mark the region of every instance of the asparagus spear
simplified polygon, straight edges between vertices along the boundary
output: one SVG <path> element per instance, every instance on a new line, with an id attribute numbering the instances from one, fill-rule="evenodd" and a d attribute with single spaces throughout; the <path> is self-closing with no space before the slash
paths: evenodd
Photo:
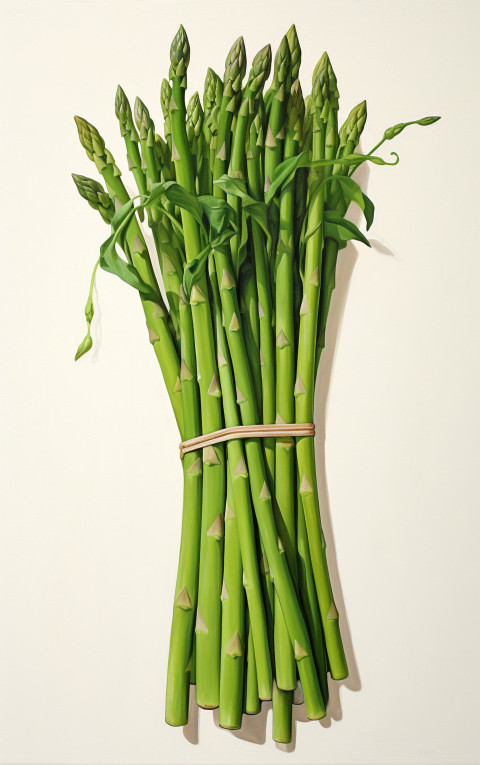
<path id="1" fill-rule="evenodd" d="M 138 146 L 139 136 L 135 127 L 130 105 L 127 97 L 120 85 L 118 85 L 115 101 L 115 111 L 120 127 L 120 131 L 126 146 L 128 166 L 134 177 L 140 195 L 147 195 L 147 183 L 145 174 L 142 168 L 142 162 L 140 152 Z"/>
<path id="2" fill-rule="evenodd" d="M 294 310 L 294 211 L 295 207 L 294 192 L 295 182 L 293 178 L 289 183 L 282 188 L 280 200 L 280 227 L 275 269 L 276 295 L 276 405 L 278 422 L 290 423 L 295 421 L 294 391 L 295 339 Z M 296 491 L 294 438 L 277 438 L 275 453 L 275 492 L 277 511 L 277 523 L 291 574 L 296 582 L 296 554 L 295 505 Z M 275 612 L 275 639 L 276 679 L 280 690 L 276 693 L 273 713 L 275 724 L 274 738 L 285 742 L 291 738 L 291 722 L 292 692 L 296 687 L 296 674 L 294 658 L 283 616 L 276 603 Z M 284 160 L 297 154 L 301 138 L 304 105 L 300 84 L 298 78 L 293 84 L 289 95 L 287 128 L 284 149 Z M 281 690 L 291 692 L 284 695 Z"/>
<path id="3" fill-rule="evenodd" d="M 200 578 L 196 633 L 197 703 L 208 708 L 217 707 L 219 703 L 221 623 L 221 593 L 223 569 L 223 520 L 225 504 L 225 476 L 223 443 L 203 449 L 203 504 L 200 561 Z M 208 298 L 207 283 L 205 273 L 192 290 L 190 297 L 196 347 L 201 406 L 202 427 L 204 434 L 222 428 L 221 394 L 216 363 L 212 320 Z M 172 98 L 169 106 L 172 132 L 172 158 L 174 162 L 177 182 L 190 193 L 195 192 L 192 162 L 185 127 L 185 98 L 186 78 L 190 55 L 190 47 L 184 28 L 180 26 L 170 49 L 170 77 L 172 84 Z M 202 250 L 198 225 L 191 213 L 182 208 L 181 212 L 187 263 L 197 257 Z"/>
<path id="4" fill-rule="evenodd" d="M 210 68 L 208 68 L 205 83 L 203 100 L 204 114 L 204 136 L 206 145 L 208 150 L 210 177 L 210 186 L 212 177 L 215 154 L 216 140 L 218 129 L 218 119 L 223 93 L 223 83 L 220 77 Z"/>
<path id="5" fill-rule="evenodd" d="M 164 136 L 171 153 L 172 147 L 171 130 L 170 107 L 170 103 L 172 94 L 172 90 L 170 84 L 167 79 L 163 78 L 161 86 L 160 97 L 161 107 L 164 119 Z"/>
<path id="6" fill-rule="evenodd" d="M 250 629 L 253 648 L 250 652 L 250 676 L 252 672 L 252 665 L 255 665 L 255 684 L 257 697 L 267 700 L 271 698 L 272 688 L 272 672 L 265 613 L 261 589 L 250 495 L 250 485 L 245 463 L 244 447 L 241 441 L 233 439 L 227 443 L 228 460 L 227 469 L 232 482 L 234 497 L 234 513 L 237 524 L 244 576 L 244 584 L 250 617 Z M 215 309 L 219 372 L 222 389 L 224 414 L 226 427 L 233 427 L 240 424 L 237 405 L 238 391 L 236 391 L 222 317 L 222 312 L 217 278 L 213 256 L 209 260 L 209 271 Z M 224 289 L 228 282 L 222 277 L 221 285 Z M 235 668 L 230 663 L 230 672 L 235 673 Z M 230 630 L 228 634 L 232 640 L 233 634 Z M 226 556 L 226 566 L 230 562 Z"/>
<path id="7" fill-rule="evenodd" d="M 82 175 L 72 174 L 73 179 L 80 196 L 86 200 L 92 208 L 98 211 L 106 223 L 110 224 L 115 212 L 115 207 L 114 203 L 102 185 L 98 181 Z"/>
<path id="8" fill-rule="evenodd" d="M 332 293 L 335 287 L 335 275 L 337 258 L 339 247 L 338 242 L 328 237 L 325 242 L 325 248 L 322 269 L 320 308 L 316 354 L 317 370 L 322 351 L 325 346 L 325 334 Z M 367 115 L 366 100 L 362 102 L 353 108 L 339 132 L 339 142 L 336 154 L 338 158 L 352 154 L 357 146 L 366 121 Z M 331 182 L 327 202 L 329 209 L 338 209 L 343 216 L 347 209 L 343 196 L 340 185 Z M 345 172 L 346 168 L 340 164 L 333 167 L 333 176 Z"/>
<path id="9" fill-rule="evenodd" d="M 348 673 L 338 622 L 338 612 L 335 605 L 326 561 L 325 546 L 321 525 L 316 477 L 314 443 L 312 438 L 297 438 L 297 465 L 301 495 L 316 586 L 331 673 L 334 679 L 345 678 Z M 304 294 L 300 311 L 300 316 L 296 381 L 294 391 L 296 400 L 295 411 L 297 422 L 313 422 L 314 407 L 315 353 L 320 292 L 323 240 L 322 224 L 324 199 L 321 192 L 316 194 L 308 212 L 308 229 L 315 232 L 307 239 L 304 273 Z M 312 156 L 314 160 L 325 159 L 327 126 L 331 124 L 331 111 L 337 108 L 336 83 L 332 77 L 331 67 L 323 66 L 314 83 L 310 106 L 313 121 Z M 320 167 L 315 173 L 311 173 L 312 183 L 318 183 L 322 177 Z"/>
<path id="10" fill-rule="evenodd" d="M 190 666 L 191 656 L 194 644 L 194 628 L 198 598 L 200 543 L 202 512 L 202 466 L 201 449 L 186 453 L 182 463 L 184 483 L 182 533 L 171 630 L 167 677 L 165 717 L 167 723 L 174 726 L 185 725 L 188 721 Z M 190 439 L 201 434 L 201 421 L 198 388 L 196 377 L 196 359 L 191 307 L 183 298 L 182 288 L 179 301 L 181 340 L 181 385 L 185 430 L 184 439 Z"/>
<path id="11" fill-rule="evenodd" d="M 230 152 L 232 119 L 237 107 L 242 82 L 246 68 L 246 56 L 243 38 L 239 37 L 233 44 L 226 59 L 223 86 L 223 94 L 218 119 L 218 129 L 216 145 L 216 151 L 213 168 L 213 182 L 217 180 L 227 171 Z M 213 194 L 219 197 L 223 197 L 224 193 L 219 186 L 214 183 Z"/>

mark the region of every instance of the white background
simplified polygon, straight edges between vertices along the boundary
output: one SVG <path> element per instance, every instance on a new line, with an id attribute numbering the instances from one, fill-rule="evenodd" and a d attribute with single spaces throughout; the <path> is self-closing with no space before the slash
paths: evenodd
<path id="1" fill-rule="evenodd" d="M 1 2 L 2 184 L 1 330 L 0 757 L 1 763 L 315 763 L 319 764 L 478 763 L 479 616 L 478 601 L 480 323 L 478 30 L 479 2 L 348 1 L 240 2 L 47 2 Z M 94 353 L 74 365 L 73 354 L 84 333 L 83 311 L 92 266 L 108 229 L 75 191 L 69 172 L 97 173 L 78 142 L 73 116 L 80 113 L 99 127 L 131 186 L 113 106 L 118 81 L 132 99 L 140 94 L 160 127 L 159 86 L 168 71 L 170 41 L 182 21 L 191 41 L 190 92 L 201 86 L 208 64 L 220 72 L 231 41 L 243 33 L 250 58 L 268 40 L 274 47 L 294 20 L 303 46 L 302 84 L 307 92 L 313 66 L 326 47 L 338 76 L 343 114 L 365 97 L 370 111 L 362 146 L 368 151 L 389 124 L 439 113 L 443 119 L 431 128 L 410 127 L 390 146 L 402 156 L 396 168 L 371 167 L 367 191 L 376 204 L 372 249 L 351 247 L 343 253 L 318 401 L 319 473 L 322 481 L 322 401 L 332 367 L 326 422 L 326 475 L 341 591 L 334 577 L 353 674 L 334 696 L 331 716 L 321 724 L 296 722 L 296 750 L 287 754 L 271 742 L 271 711 L 239 736 L 217 729 L 211 712 L 202 712 L 186 731 L 165 726 L 163 706 L 170 619 L 180 531 L 181 475 L 173 417 L 134 292 L 110 274 L 99 273 Z M 326 487 L 321 488 L 328 532 Z"/>

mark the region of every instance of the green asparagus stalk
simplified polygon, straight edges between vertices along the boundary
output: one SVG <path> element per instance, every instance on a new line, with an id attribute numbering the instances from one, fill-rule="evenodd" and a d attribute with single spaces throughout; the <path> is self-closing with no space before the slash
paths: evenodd
<path id="1" fill-rule="evenodd" d="M 245 336 L 246 347 L 253 378 L 256 400 L 262 401 L 262 385 L 260 365 L 260 337 L 257 284 L 252 254 L 248 251 L 246 259 L 242 266 L 239 276 L 239 286 L 240 306 L 242 325 Z"/>
<path id="2" fill-rule="evenodd" d="M 137 96 L 134 106 L 134 115 L 140 137 L 141 150 L 146 170 L 146 175 L 147 189 L 151 190 L 154 183 L 160 182 L 160 175 L 155 148 L 155 126 L 153 121 L 146 106 L 141 99 Z"/>
<path id="3" fill-rule="evenodd" d="M 200 576 L 196 631 L 197 673 L 197 703 L 207 708 L 217 707 L 219 703 L 220 675 L 221 613 L 221 593 L 223 573 L 223 522 L 225 503 L 225 483 L 224 448 L 222 444 L 203 449 L 203 504 L 200 557 Z M 204 274 L 191 291 L 190 299 L 197 355 L 203 433 L 211 432 L 222 428 L 221 394 L 216 361 L 212 320 L 209 303 L 206 277 Z M 172 134 L 172 157 L 175 167 L 177 182 L 191 194 L 195 191 L 193 169 L 185 125 L 185 98 L 186 78 L 190 55 L 190 47 L 184 28 L 180 26 L 170 49 L 170 77 L 172 84 L 172 96 L 169 108 Z M 197 257 L 202 250 L 198 224 L 189 211 L 181 209 L 187 263 Z"/>
<path id="4" fill-rule="evenodd" d="M 246 156 L 247 160 L 248 192 L 252 198 L 259 201 L 263 200 L 264 175 L 265 111 L 262 94 L 258 93 L 254 106 L 254 117 L 250 126 Z M 260 354 L 255 356 L 260 359 L 260 386 L 258 382 L 258 367 L 251 361 L 256 402 L 259 408 L 261 401 L 262 417 L 263 422 L 271 408 L 267 401 L 265 414 L 262 393 L 263 389 L 272 391 L 272 380 L 267 379 L 267 369 L 273 369 L 273 341 L 271 337 L 271 314 L 265 317 L 265 311 L 258 306 L 258 327 L 262 320 L 265 346 L 269 363 L 265 364 L 264 350 L 260 349 Z M 261 538 L 259 541 L 259 552 L 261 561 L 262 579 L 262 584 L 265 600 L 272 656 L 274 652 L 273 637 L 273 606 L 274 598 L 273 583 Z M 252 247 L 251 252 L 257 269 L 257 262 L 260 268 L 265 272 L 266 248 L 263 232 L 258 222 L 252 219 L 251 224 Z M 268 456 L 267 467 L 269 480 L 273 480 L 273 439 L 263 439 Z M 244 329 L 247 342 L 247 352 L 250 360 L 252 355 L 248 348 L 248 331 Z M 271 393 L 270 402 L 274 399 Z"/>
<path id="5" fill-rule="evenodd" d="M 202 175 L 203 124 L 204 120 L 204 114 L 201 106 L 198 92 L 194 92 L 187 106 L 186 117 L 186 130 L 191 152 L 194 175 L 196 180 L 196 188 L 198 193 L 207 193 L 208 189 L 205 185 Z"/>
<path id="6" fill-rule="evenodd" d="M 216 146 L 216 151 L 213 168 L 213 182 L 217 180 L 227 171 L 230 154 L 232 119 L 236 111 L 240 98 L 242 81 L 246 70 L 246 56 L 243 38 L 239 37 L 233 44 L 226 59 L 223 86 L 223 94 L 218 119 L 218 128 Z M 213 194 L 221 198 L 225 195 L 221 188 L 214 183 Z"/>
<path id="7" fill-rule="evenodd" d="M 323 698 L 328 703 L 329 692 L 327 678 L 327 669 L 323 631 L 314 578 L 302 500 L 298 494 L 297 513 L 297 543 L 298 553 L 297 557 L 298 585 L 298 590 L 312 642 L 315 661 Z"/>
<path id="8" fill-rule="evenodd" d="M 292 78 L 291 55 L 287 36 L 284 36 L 275 57 L 272 87 L 273 92 L 265 142 L 265 192 L 270 188 L 273 172 L 282 159 L 282 151 L 285 132 L 286 100 L 290 90 Z"/>
<path id="9" fill-rule="evenodd" d="M 198 599 L 198 579 L 202 509 L 202 462 L 201 449 L 186 453 L 182 462 L 184 482 L 182 533 L 172 621 L 167 676 L 165 715 L 166 722 L 174 726 L 185 725 L 188 721 L 189 687 L 191 679 L 191 657 L 194 645 L 194 630 L 196 610 Z M 196 357 L 191 307 L 185 300 L 181 289 L 179 305 L 181 344 L 181 387 L 185 428 L 184 439 L 190 439 L 201 434 L 201 423 L 198 387 L 196 377 Z"/>
<path id="10" fill-rule="evenodd" d="M 98 211 L 106 223 L 110 224 L 115 212 L 115 207 L 114 203 L 102 185 L 97 181 L 88 177 L 76 174 L 71 174 L 80 196 L 86 200 L 92 208 Z"/>
<path id="11" fill-rule="evenodd" d="M 261 705 L 258 688 L 256 664 L 254 652 L 253 635 L 250 623 L 249 616 L 247 610 L 247 632 L 248 636 L 245 675 L 244 702 L 244 712 L 249 715 L 255 715 L 260 711 Z"/>
<path id="12" fill-rule="evenodd" d="M 337 241 L 326 237 L 324 255 L 322 265 L 320 308 L 316 354 L 316 363 L 318 367 L 322 351 L 325 346 L 325 334 L 331 299 L 335 285 L 335 273 L 339 246 Z M 366 100 L 362 102 L 353 108 L 339 131 L 339 142 L 336 155 L 339 159 L 354 152 L 359 142 L 361 134 L 366 123 L 367 113 Z M 339 183 L 331 182 L 326 205 L 331 209 L 337 209 L 343 216 L 347 209 Z M 340 164 L 333 167 L 333 175 L 339 175 L 349 169 Z"/>
<path id="13" fill-rule="evenodd" d="M 234 438 L 227 443 L 228 460 L 227 467 L 232 483 L 234 498 L 234 512 L 237 525 L 244 576 L 244 584 L 250 617 L 250 629 L 255 653 L 250 653 L 250 665 L 255 664 L 255 683 L 257 697 L 267 700 L 271 698 L 272 688 L 272 673 L 266 620 L 261 588 L 250 494 L 250 488 L 242 441 Z M 228 288 L 228 277 L 222 275 L 219 288 L 213 256 L 209 261 L 209 270 L 215 309 L 216 331 L 220 380 L 222 390 L 224 414 L 226 427 L 234 427 L 240 424 L 237 405 L 238 396 L 232 372 L 230 357 L 223 324 L 219 289 Z"/>
<path id="14" fill-rule="evenodd" d="M 280 200 L 280 227 L 275 271 L 276 295 L 276 395 L 277 422 L 293 423 L 295 416 L 294 397 L 295 333 L 293 308 L 294 260 L 294 182 L 293 178 L 282 190 Z M 295 502 L 296 494 L 294 444 L 294 438 L 277 438 L 275 454 L 275 492 L 277 511 L 277 524 L 291 574 L 296 582 L 296 557 Z M 275 648 L 277 693 L 274 697 L 273 714 L 276 740 L 289 741 L 291 737 L 291 708 L 293 699 L 292 692 L 296 687 L 296 668 L 284 617 L 276 602 L 275 609 Z M 295 80 L 289 95 L 289 109 L 284 151 L 284 160 L 297 154 L 301 136 L 304 104 L 299 81 Z"/>
<path id="15" fill-rule="evenodd" d="M 274 423 L 275 415 L 274 388 L 274 357 L 271 324 L 272 317 L 270 288 L 263 245 L 263 234 L 254 220 L 252 226 L 254 241 L 253 259 L 256 278 L 256 288 L 258 303 L 258 318 L 260 341 L 260 353 L 255 360 L 250 357 L 254 379 L 258 387 L 258 376 L 261 368 L 262 397 L 257 399 L 258 403 L 263 402 L 263 423 Z M 246 180 L 247 172 L 245 157 L 245 147 L 253 115 L 254 105 L 263 88 L 271 68 L 271 49 L 268 44 L 254 57 L 237 118 L 229 170 L 229 177 Z M 269 454 L 268 464 L 271 472 L 270 481 L 273 476 L 273 439 L 265 439 L 265 448 Z M 227 195 L 227 199 L 236 212 L 238 221 L 240 219 L 240 201 L 237 196 Z M 231 252 L 234 263 L 238 263 L 238 250 L 239 238 L 237 234 L 231 241 Z"/>
<path id="16" fill-rule="evenodd" d="M 338 623 L 338 612 L 335 605 L 326 561 L 325 546 L 321 525 L 316 476 L 314 442 L 312 438 L 299 437 L 297 441 L 297 465 L 301 496 L 308 536 L 309 545 L 331 674 L 334 679 L 341 679 L 347 676 L 348 671 Z M 324 199 L 321 191 L 314 196 L 308 214 L 308 229 L 315 232 L 307 239 L 304 273 L 304 294 L 300 311 L 300 316 L 296 382 L 294 390 L 296 401 L 295 410 L 297 422 L 312 422 L 314 413 L 315 356 L 322 262 L 323 237 L 322 224 Z M 336 83 L 328 66 L 323 66 L 314 83 L 310 106 L 313 121 L 312 156 L 315 161 L 325 159 L 327 129 L 332 119 L 330 112 L 337 108 Z M 312 183 L 318 184 L 321 180 L 321 168 L 312 176 Z"/>
<path id="17" fill-rule="evenodd" d="M 162 81 L 160 93 L 160 100 L 162 112 L 164 119 L 164 136 L 171 153 L 172 149 L 171 127 L 170 110 L 170 104 L 172 93 L 171 85 L 165 77 Z"/>
<path id="18" fill-rule="evenodd" d="M 219 723 L 222 728 L 236 729 L 241 728 L 243 708 L 243 689 L 246 646 L 245 613 L 245 594 L 242 581 L 243 575 L 238 529 L 235 514 L 235 504 L 231 473 L 227 473 L 227 501 L 225 515 L 225 561 L 222 594 L 222 642 Z"/>
<path id="19" fill-rule="evenodd" d="M 220 77 L 210 68 L 208 68 L 205 83 L 203 100 L 204 116 L 204 137 L 208 153 L 209 161 L 210 183 L 212 179 L 215 154 L 216 142 L 218 130 L 218 119 L 223 93 L 223 83 Z"/>
<path id="20" fill-rule="evenodd" d="M 134 177 L 138 190 L 139 194 L 143 195 L 147 195 L 147 183 L 145 174 L 142 168 L 142 163 L 140 151 L 138 145 L 140 139 L 135 126 L 129 101 L 126 95 L 120 85 L 118 85 L 115 101 L 115 111 L 120 127 L 120 131 L 126 146 L 128 166 Z"/>

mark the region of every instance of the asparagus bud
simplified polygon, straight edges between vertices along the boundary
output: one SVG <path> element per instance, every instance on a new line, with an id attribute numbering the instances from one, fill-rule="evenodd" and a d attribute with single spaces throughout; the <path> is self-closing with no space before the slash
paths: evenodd
<path id="1" fill-rule="evenodd" d="M 236 96 L 241 90 L 242 81 L 246 71 L 246 55 L 243 37 L 239 37 L 232 46 L 227 56 L 225 64 L 224 83 L 224 96 L 229 98 L 230 102 L 228 106 L 228 111 L 235 111 Z"/>
<path id="2" fill-rule="evenodd" d="M 324 69 L 322 85 L 325 92 L 325 98 L 328 99 L 330 106 L 333 109 L 338 110 L 338 103 L 339 95 L 336 77 L 334 71 L 327 53 L 324 52 L 315 67 L 312 78 L 312 84 L 314 87 L 316 81 Z"/>
<path id="3" fill-rule="evenodd" d="M 139 137 L 135 127 L 130 104 L 126 95 L 120 85 L 118 84 L 115 101 L 115 113 L 119 122 L 122 137 L 127 136 L 133 141 L 138 142 Z"/>
<path id="4" fill-rule="evenodd" d="M 91 178 L 76 174 L 71 174 L 80 196 L 86 200 L 92 208 L 100 212 L 104 221 L 110 223 L 115 212 L 115 208 L 114 203 L 104 188 L 101 183 Z"/>
<path id="5" fill-rule="evenodd" d="M 291 57 L 291 72 L 292 80 L 298 79 L 298 77 L 301 61 L 301 49 L 295 25 L 293 23 L 286 35 Z"/>
<path id="6" fill-rule="evenodd" d="M 186 123 L 187 137 L 190 143 L 191 142 L 198 139 L 202 131 L 204 115 L 200 102 L 199 93 L 195 92 L 189 101 L 186 114 Z"/>
<path id="7" fill-rule="evenodd" d="M 90 159 L 95 162 L 96 168 L 102 173 L 109 164 L 115 177 L 121 176 L 121 171 L 116 165 L 113 157 L 106 147 L 103 139 L 96 128 L 86 120 L 78 116 L 74 117 L 77 126 L 80 142 Z"/>
<path id="8" fill-rule="evenodd" d="M 354 107 L 339 130 L 339 141 L 338 154 L 348 145 L 352 150 L 357 146 L 367 118 L 367 105 L 365 100 Z"/>
<path id="9" fill-rule="evenodd" d="M 190 47 L 187 35 L 183 26 L 181 24 L 172 42 L 170 50 L 170 58 L 171 64 L 169 74 L 169 78 L 177 77 L 181 78 L 181 87 L 186 88 L 187 83 L 186 79 L 187 70 L 190 59 Z"/>
<path id="10" fill-rule="evenodd" d="M 169 156 L 168 147 L 166 143 L 160 135 L 155 134 L 155 150 L 156 154 L 160 167 L 162 167 L 169 162 Z"/>
<path id="11" fill-rule="evenodd" d="M 149 146 L 154 146 L 154 140 L 155 130 L 153 121 L 150 116 L 149 111 L 145 104 L 137 96 L 134 106 L 134 113 L 135 119 L 140 135 L 140 140 L 147 140 Z"/>
<path id="12" fill-rule="evenodd" d="M 204 113 L 204 119 L 206 126 L 212 135 L 216 135 L 218 128 L 218 120 L 221 101 L 223 94 L 223 83 L 220 77 L 210 68 L 208 68 L 205 81 L 203 101 Z"/>
<path id="13" fill-rule="evenodd" d="M 281 90 L 280 89 L 283 84 L 289 91 L 289 79 L 291 79 L 291 56 L 287 36 L 284 36 L 276 53 L 274 65 L 274 72 L 272 85 L 272 89 L 275 91 Z"/>
<path id="14" fill-rule="evenodd" d="M 427 126 L 433 124 L 441 118 L 438 116 L 429 116 L 416 121 L 412 121 L 404 123 L 400 123 L 389 128 L 385 131 L 383 139 L 386 140 L 391 140 L 404 130 L 408 126 L 413 124 L 417 124 L 423 126 Z"/>
<path id="15" fill-rule="evenodd" d="M 170 111 L 169 107 L 172 94 L 172 89 L 167 79 L 163 79 L 160 94 L 160 99 L 162 111 L 164 118 L 164 136 L 171 150 L 171 126 Z"/>
<path id="16" fill-rule="evenodd" d="M 165 121 L 169 115 L 169 106 L 172 94 L 172 89 L 168 80 L 164 78 L 162 81 L 160 93 L 160 99 L 162 111 Z"/>
<path id="17" fill-rule="evenodd" d="M 252 64 L 247 85 L 253 96 L 256 97 L 262 89 L 270 73 L 272 56 L 271 50 L 271 46 L 268 44 L 258 52 L 254 58 Z"/>
<path id="18" fill-rule="evenodd" d="M 290 108 L 288 114 L 288 123 L 289 129 L 293 131 L 295 141 L 300 145 L 303 137 L 303 125 L 305 113 L 305 105 L 301 88 L 300 82 L 297 78 L 293 84 L 290 93 Z"/>
<path id="19" fill-rule="evenodd" d="M 175 176 L 174 169 L 171 159 L 170 151 L 168 145 L 160 135 L 155 134 L 155 154 L 157 159 L 157 163 L 163 177 L 163 180 L 174 180 Z"/>

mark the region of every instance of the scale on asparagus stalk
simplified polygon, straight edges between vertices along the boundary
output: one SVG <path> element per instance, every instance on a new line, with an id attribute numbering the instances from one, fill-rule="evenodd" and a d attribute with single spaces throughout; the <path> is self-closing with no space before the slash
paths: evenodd
<path id="1" fill-rule="evenodd" d="M 314 69 L 310 94 L 303 96 L 299 78 L 301 50 L 294 25 L 283 38 L 273 61 L 273 79 L 264 94 L 272 63 L 270 44 L 254 56 L 248 73 L 243 37 L 233 42 L 222 77 L 208 68 L 203 97 L 194 92 L 185 106 L 190 47 L 182 25 L 171 44 L 169 72 L 160 89 L 164 137 L 158 134 L 148 107 L 137 97 L 133 108 L 119 85 L 114 108 L 138 194 L 130 199 L 117 164 L 94 125 L 76 116 L 80 142 L 105 182 L 73 174 L 78 191 L 111 227 L 94 268 L 86 308 L 87 334 L 75 354 L 78 359 L 92 348 L 93 286 L 98 264 L 137 290 L 152 344 L 179 429 L 184 485 L 182 532 L 168 662 L 165 717 L 168 724 L 180 727 L 188 722 L 190 685 L 196 685 L 196 704 L 207 709 L 219 708 L 219 726 L 230 729 L 241 728 L 243 715 L 259 713 L 263 701 L 273 700 L 273 738 L 282 743 L 291 741 L 293 692 L 300 683 L 308 719 L 322 719 L 328 706 L 328 679 L 341 680 L 349 673 L 328 569 L 316 481 L 314 435 L 314 391 L 340 251 L 350 239 L 370 244 L 359 228 L 347 217 L 351 204 L 359 206 L 369 230 L 375 207 L 352 176 L 363 162 L 393 166 L 399 159 L 394 152 L 385 160 L 375 152 L 409 125 L 432 125 L 436 116 L 391 126 L 368 155 L 356 151 L 367 118 L 366 101 L 356 104 L 338 128 L 339 92 L 330 59 L 325 52 Z M 151 260 L 158 258 L 164 289 L 162 294 Z M 152 232 L 155 251 L 147 250 L 144 229 Z"/>

